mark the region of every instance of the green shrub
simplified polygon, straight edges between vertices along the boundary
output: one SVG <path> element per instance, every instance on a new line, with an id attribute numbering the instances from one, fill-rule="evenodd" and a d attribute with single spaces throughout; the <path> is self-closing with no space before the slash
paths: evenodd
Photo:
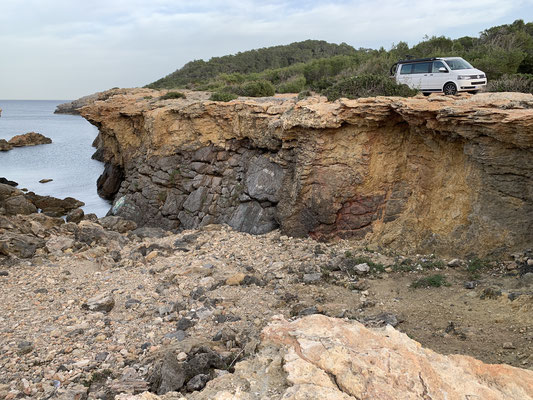
<path id="1" fill-rule="evenodd" d="M 507 74 L 496 80 L 489 80 L 486 89 L 491 92 L 512 92 L 533 93 L 533 75 L 529 74 Z"/>
<path id="2" fill-rule="evenodd" d="M 306 80 L 304 76 L 298 76 L 278 85 L 276 91 L 279 93 L 297 93 L 301 92 L 304 88 L 306 84 Z"/>
<path id="3" fill-rule="evenodd" d="M 390 78 L 386 76 L 376 75 L 359 75 L 361 76 L 345 78 L 339 81 L 330 87 L 324 90 L 323 94 L 327 96 L 329 101 L 333 101 L 342 97 L 354 99 L 363 97 L 384 96 L 397 96 L 408 97 L 416 95 L 417 91 L 408 87 L 407 85 L 400 85 Z"/>
<path id="4" fill-rule="evenodd" d="M 424 278 L 419 279 L 413 282 L 412 281 L 411 288 L 433 287 L 450 286 L 450 285 L 446 280 L 446 279 L 443 275 L 439 274 L 435 274 Z"/>
<path id="5" fill-rule="evenodd" d="M 159 98 L 162 100 L 171 99 L 187 98 L 186 97 L 183 93 L 179 92 L 169 92 Z"/>
<path id="6" fill-rule="evenodd" d="M 474 258 L 469 260 L 467 266 L 467 273 L 470 279 L 478 279 L 480 276 L 480 271 L 486 269 L 490 268 L 490 262 L 491 261 L 482 259 L 476 257 Z"/>
<path id="7" fill-rule="evenodd" d="M 210 100 L 215 101 L 228 102 L 237 98 L 239 97 L 236 94 L 228 92 L 216 92 L 211 95 Z"/>
<path id="8" fill-rule="evenodd" d="M 242 96 L 253 97 L 264 97 L 273 96 L 275 93 L 275 89 L 273 85 L 269 81 L 263 80 L 258 81 L 253 81 L 245 83 L 242 85 L 235 87 L 235 93 Z"/>

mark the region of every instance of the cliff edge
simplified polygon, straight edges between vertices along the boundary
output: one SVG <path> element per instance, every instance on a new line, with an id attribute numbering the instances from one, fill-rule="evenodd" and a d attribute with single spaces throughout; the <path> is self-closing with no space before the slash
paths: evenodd
<path id="1" fill-rule="evenodd" d="M 295 97 L 254 99 L 242 98 L 226 103 L 209 101 L 206 93 L 186 92 L 186 99 L 161 100 L 162 92 L 146 89 L 133 89 L 90 104 L 80 109 L 81 115 L 99 128 L 100 133 L 96 141 L 98 157 L 108 164 L 98 183 L 101 195 L 115 198 L 113 214 L 132 219 L 140 225 L 157 225 L 168 229 L 197 227 L 213 223 L 226 223 L 236 229 L 257 234 L 280 228 L 283 233 L 294 236 L 309 236 L 319 239 L 344 238 L 364 239 L 370 244 L 408 251 L 487 256 L 497 256 L 528 247 L 533 241 L 533 95 L 514 93 L 493 93 L 456 97 L 437 96 L 408 98 L 382 97 L 328 102 L 322 97 L 312 97 L 298 101 Z"/>

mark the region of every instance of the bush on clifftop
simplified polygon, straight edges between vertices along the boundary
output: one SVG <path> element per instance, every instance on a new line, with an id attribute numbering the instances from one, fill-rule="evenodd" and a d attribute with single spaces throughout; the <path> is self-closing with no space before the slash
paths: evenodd
<path id="1" fill-rule="evenodd" d="M 359 75 L 361 76 L 344 78 L 323 91 L 323 94 L 326 95 L 329 101 L 333 101 L 343 97 L 353 99 L 364 97 L 385 96 L 397 96 L 408 97 L 416 95 L 418 92 L 410 88 L 406 85 L 399 85 L 392 79 L 388 77 L 379 75 Z"/>
<path id="2" fill-rule="evenodd" d="M 169 92 L 159 98 L 162 100 L 171 99 L 187 98 L 186 97 L 183 93 L 179 92 Z"/>
<path id="3" fill-rule="evenodd" d="M 505 75 L 498 79 L 497 80 L 489 81 L 487 85 L 487 90 L 491 92 L 512 92 L 533 93 L 533 75 L 529 74 L 513 74 L 509 75 Z"/>
<path id="4" fill-rule="evenodd" d="M 211 95 L 210 100 L 215 101 L 228 102 L 237 98 L 239 97 L 235 94 L 227 92 L 216 92 Z"/>

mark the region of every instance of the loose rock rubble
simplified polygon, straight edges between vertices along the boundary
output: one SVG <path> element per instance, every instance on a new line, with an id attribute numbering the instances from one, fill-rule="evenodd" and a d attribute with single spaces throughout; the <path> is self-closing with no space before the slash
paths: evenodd
<path id="1" fill-rule="evenodd" d="M 358 321 L 370 327 L 395 326 L 429 347 L 445 353 L 464 352 L 490 362 L 505 362 L 525 368 L 532 368 L 533 285 L 530 269 L 531 253 L 518 253 L 512 261 L 494 263 L 480 272 L 475 289 L 463 289 L 470 262 L 465 260 L 453 267 L 433 256 L 410 257 L 361 248 L 351 242 L 319 243 L 311 239 L 295 239 L 283 235 L 277 230 L 258 236 L 236 231 L 225 225 L 209 225 L 201 229 L 173 232 L 155 228 L 140 228 L 123 218 L 84 216 L 76 223 L 38 213 L 0 216 L 0 398 L 109 399 L 138 395 L 143 399 L 216 398 L 279 398 L 289 391 L 287 373 L 292 386 L 305 377 L 305 370 L 289 372 L 292 358 L 262 344 L 261 331 L 277 316 L 313 321 L 317 313 L 333 318 Z M 409 285 L 413 280 L 434 273 L 445 273 L 452 287 L 412 289 Z M 267 366 L 271 379 L 260 396 L 253 394 Z M 477 320 L 465 307 L 488 311 L 487 320 Z M 468 319 L 479 325 L 479 330 L 468 327 Z M 517 264 L 514 270 L 506 268 L 510 262 Z M 495 326 L 494 318 L 502 318 Z"/>

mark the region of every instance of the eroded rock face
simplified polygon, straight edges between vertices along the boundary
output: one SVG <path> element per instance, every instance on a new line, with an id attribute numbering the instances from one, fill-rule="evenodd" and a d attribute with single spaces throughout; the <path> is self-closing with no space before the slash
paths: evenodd
<path id="1" fill-rule="evenodd" d="M 527 222 L 533 219 L 533 129 L 533 96 L 525 94 L 480 94 L 475 96 L 414 98 L 375 98 L 329 102 L 319 96 L 304 100 L 271 98 L 220 103 L 207 101 L 201 94 L 187 93 L 187 99 L 158 101 L 158 91 L 138 89 L 87 105 L 80 113 L 99 128 L 99 156 L 113 168 L 124 173 L 115 200 L 113 214 L 134 220 L 139 225 L 156 225 L 166 229 L 198 227 L 212 223 L 225 223 L 245 232 L 262 233 L 280 227 L 284 233 L 295 236 L 311 236 L 318 239 L 345 238 L 365 239 L 371 243 L 408 251 L 487 255 L 497 256 L 527 247 L 533 240 L 533 230 Z"/>

